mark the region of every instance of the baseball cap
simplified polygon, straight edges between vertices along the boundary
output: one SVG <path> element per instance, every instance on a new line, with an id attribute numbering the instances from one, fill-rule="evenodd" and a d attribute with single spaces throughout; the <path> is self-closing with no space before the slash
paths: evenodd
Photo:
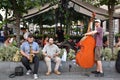
<path id="1" fill-rule="evenodd" d="M 95 22 L 97 22 L 101 23 L 100 19 L 96 19 Z"/>
<path id="2" fill-rule="evenodd" d="M 33 38 L 33 34 L 30 33 L 28 36 L 29 38 Z"/>

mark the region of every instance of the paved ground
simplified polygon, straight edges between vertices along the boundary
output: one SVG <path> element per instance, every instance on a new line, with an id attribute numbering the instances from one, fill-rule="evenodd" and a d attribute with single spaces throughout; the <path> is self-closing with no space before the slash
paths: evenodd
<path id="1" fill-rule="evenodd" d="M 115 69 L 115 61 L 108 62 L 104 61 L 103 60 L 103 65 L 105 76 L 103 77 L 98 78 L 94 77 L 94 74 L 89 73 L 93 70 L 95 70 L 95 65 L 93 68 L 86 70 L 76 65 L 75 62 L 66 62 L 62 63 L 62 66 L 61 64 L 60 71 L 63 73 L 60 75 L 56 75 L 53 73 L 49 76 L 45 76 L 45 73 L 47 70 L 46 66 L 44 62 L 40 62 L 39 73 L 39 79 L 36 80 L 120 80 L 120 73 L 117 73 Z M 0 62 L 0 80 L 33 80 L 33 75 L 27 76 L 26 77 L 25 72 L 23 76 L 17 76 L 14 78 L 9 78 L 9 76 L 8 78 L 9 74 L 13 73 L 15 67 L 19 65 L 23 65 L 21 63 L 9 62 Z M 69 65 L 72 65 L 72 67 L 69 73 Z M 0 43 L 0 46 L 4 45 Z M 26 72 L 26 70 L 23 71 Z"/>
<path id="2" fill-rule="evenodd" d="M 95 65 L 93 68 L 87 70 L 83 69 L 80 67 L 75 65 L 74 62 L 71 62 L 63 63 L 60 69 L 62 73 L 61 75 L 56 75 L 53 73 L 49 76 L 45 76 L 46 69 L 45 66 L 46 65 L 42 62 L 40 62 L 41 67 L 40 65 L 39 75 L 39 79 L 36 80 L 120 80 L 120 74 L 116 72 L 115 67 L 114 68 L 115 63 L 114 61 L 108 62 L 104 61 L 103 64 L 105 76 L 100 78 L 98 78 L 94 77 L 94 74 L 92 74 L 89 72 L 95 69 Z M 14 78 L 9 78 L 8 75 L 12 72 L 13 72 L 14 67 L 17 65 L 21 65 L 21 63 L 7 62 L 0 62 L 0 80 L 33 80 L 33 75 L 27 76 L 26 75 L 22 76 L 17 76 Z M 69 69 L 68 67 L 70 63 L 72 66 L 71 70 L 69 73 Z"/>

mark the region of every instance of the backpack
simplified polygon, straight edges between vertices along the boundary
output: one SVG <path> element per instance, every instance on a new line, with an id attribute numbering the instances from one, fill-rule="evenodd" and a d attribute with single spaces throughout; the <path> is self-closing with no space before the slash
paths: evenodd
<path id="1" fill-rule="evenodd" d="M 19 66 L 15 67 L 15 75 L 18 76 L 22 76 L 23 74 L 23 67 L 22 66 Z"/>
<path id="2" fill-rule="evenodd" d="M 23 76 L 23 73 L 24 71 L 22 66 L 18 66 L 16 67 L 15 68 L 15 72 L 9 75 L 9 78 L 14 78 L 16 76 Z"/>

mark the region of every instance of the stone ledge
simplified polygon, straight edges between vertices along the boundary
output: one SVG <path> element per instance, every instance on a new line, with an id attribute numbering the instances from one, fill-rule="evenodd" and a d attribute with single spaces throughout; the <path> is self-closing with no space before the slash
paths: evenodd
<path id="1" fill-rule="evenodd" d="M 62 64 L 60 66 L 60 71 L 63 72 L 70 72 L 68 71 L 75 72 L 86 71 L 85 69 L 81 68 L 81 67 L 76 65 L 75 62 L 71 61 L 66 61 L 68 62 L 62 62 Z M 21 62 L 8 62 L 0 61 L 0 68 L 1 72 L 13 72 L 16 66 L 23 66 Z M 106 70 L 115 71 L 115 61 L 109 61 L 111 62 L 103 61 L 103 69 Z M 40 61 L 39 64 L 39 73 L 43 72 L 47 72 L 47 67 L 44 61 Z M 90 71 L 94 69 L 95 69 L 95 65 L 93 68 L 87 69 L 87 71 Z M 55 64 L 52 64 L 52 68 L 54 68 Z M 71 65 L 72 66 L 70 70 L 69 69 L 69 65 Z M 24 70 L 25 71 L 26 71 L 25 67 Z M 30 66 L 33 67 L 33 65 Z"/>

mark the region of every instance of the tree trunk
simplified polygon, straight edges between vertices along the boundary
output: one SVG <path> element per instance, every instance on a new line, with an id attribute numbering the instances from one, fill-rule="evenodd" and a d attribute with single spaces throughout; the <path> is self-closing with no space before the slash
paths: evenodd
<path id="1" fill-rule="evenodd" d="M 113 3 L 112 5 L 110 5 L 112 4 L 108 5 L 108 9 L 109 17 L 109 41 L 110 47 L 112 51 L 112 55 L 113 54 L 113 50 L 114 44 L 113 45 L 114 37 L 114 33 L 113 20 L 114 7 Z"/>
<path id="2" fill-rule="evenodd" d="M 120 32 L 120 18 L 119 20 L 119 34 Z"/>
<path id="3" fill-rule="evenodd" d="M 40 30 L 40 34 L 43 34 L 43 27 L 42 22 L 41 20 L 39 26 Z"/>
<path id="4" fill-rule="evenodd" d="M 17 1 L 15 0 L 10 0 L 11 4 L 13 4 L 13 10 L 15 18 L 16 24 L 15 28 L 16 32 L 17 44 L 18 47 L 20 47 L 20 20 L 21 14 L 18 10 L 19 6 L 17 5 Z"/>
<path id="5" fill-rule="evenodd" d="M 6 7 L 5 18 L 6 22 L 5 23 L 5 28 L 4 29 L 5 33 L 5 37 L 8 36 L 8 31 L 7 20 L 8 9 Z"/>
<path id="6" fill-rule="evenodd" d="M 16 34 L 17 42 L 17 46 L 20 47 L 20 18 L 18 14 L 16 16 L 16 24 L 15 28 L 16 32 L 17 36 Z"/>

